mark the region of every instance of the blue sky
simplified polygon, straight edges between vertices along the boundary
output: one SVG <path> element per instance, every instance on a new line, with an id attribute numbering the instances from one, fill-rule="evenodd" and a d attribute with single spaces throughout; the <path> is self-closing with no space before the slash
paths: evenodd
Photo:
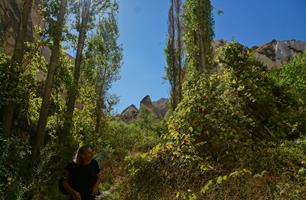
<path id="1" fill-rule="evenodd" d="M 114 83 L 111 92 L 117 94 L 120 98 L 120 102 L 115 108 L 115 112 L 119 113 L 130 104 L 135 104 L 138 108 L 140 100 L 145 96 L 150 95 L 153 101 L 169 96 L 169 85 L 167 81 L 163 79 L 164 75 L 165 60 L 164 49 L 166 43 L 168 12 L 170 0 L 119 0 L 120 12 L 118 16 L 120 33 L 119 41 L 122 45 L 124 50 L 124 57 L 120 80 Z M 212 0 L 212 3 L 215 8 L 225 11 L 223 15 L 215 15 L 215 39 L 236 40 L 247 46 L 260 45 L 268 42 L 274 39 L 281 40 L 294 39 L 306 41 L 306 0 Z"/>

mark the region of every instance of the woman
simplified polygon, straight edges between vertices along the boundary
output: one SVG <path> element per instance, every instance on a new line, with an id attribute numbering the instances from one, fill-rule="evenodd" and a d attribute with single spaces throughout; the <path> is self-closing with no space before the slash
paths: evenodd
<path id="1" fill-rule="evenodd" d="M 70 195 L 72 200 L 94 200 L 99 191 L 98 190 L 99 185 L 101 181 L 99 175 L 100 170 L 97 161 L 93 159 L 94 149 L 89 145 L 85 145 L 80 147 L 77 153 L 76 162 L 72 162 L 67 165 L 64 172 L 64 178 L 63 185 L 65 189 Z"/>

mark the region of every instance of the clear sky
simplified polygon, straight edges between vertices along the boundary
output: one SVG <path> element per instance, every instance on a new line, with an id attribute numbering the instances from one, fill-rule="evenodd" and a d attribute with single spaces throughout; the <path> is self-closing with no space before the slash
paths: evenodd
<path id="1" fill-rule="evenodd" d="M 162 78 L 165 76 L 165 60 L 164 49 L 166 44 L 168 12 L 170 0 L 119 0 L 120 12 L 118 16 L 120 33 L 119 41 L 122 45 L 124 50 L 124 57 L 120 80 L 114 83 L 111 91 L 120 97 L 120 102 L 115 108 L 115 112 L 119 113 L 129 105 L 134 104 L 138 107 L 140 101 L 144 96 L 149 95 L 153 101 L 169 96 L 169 85 L 167 81 Z M 215 8 L 223 11 L 224 15 L 217 15 L 215 9 L 215 39 L 236 40 L 247 46 L 260 45 L 268 42 L 273 39 L 280 40 L 294 39 L 306 41 L 306 0 L 212 0 L 212 3 Z"/>

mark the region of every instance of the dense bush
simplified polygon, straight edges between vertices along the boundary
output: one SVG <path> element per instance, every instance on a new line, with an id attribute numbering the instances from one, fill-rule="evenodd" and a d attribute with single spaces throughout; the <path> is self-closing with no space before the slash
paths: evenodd
<path id="1" fill-rule="evenodd" d="M 165 142 L 154 149 L 150 154 L 142 155 L 130 160 L 131 185 L 128 199 L 271 199 L 302 199 L 305 191 L 305 181 L 304 174 L 306 161 L 305 152 L 305 110 L 301 99 L 305 98 L 305 94 L 301 80 L 297 81 L 294 77 L 305 68 L 305 54 L 296 58 L 277 73 L 268 71 L 265 66 L 254 59 L 248 49 L 235 42 L 231 42 L 218 51 L 217 61 L 223 69 L 208 76 L 191 73 L 185 83 L 183 99 L 168 121 L 169 133 L 164 136 Z M 298 77 L 303 80 L 303 74 Z"/>

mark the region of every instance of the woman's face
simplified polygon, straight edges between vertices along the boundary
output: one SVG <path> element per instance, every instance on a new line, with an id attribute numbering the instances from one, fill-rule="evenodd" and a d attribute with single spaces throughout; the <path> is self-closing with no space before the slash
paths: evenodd
<path id="1" fill-rule="evenodd" d="M 92 149 L 90 148 L 88 148 L 84 153 L 80 154 L 80 158 L 81 162 L 82 165 L 86 165 L 90 164 L 93 158 L 93 153 L 94 153 Z"/>

